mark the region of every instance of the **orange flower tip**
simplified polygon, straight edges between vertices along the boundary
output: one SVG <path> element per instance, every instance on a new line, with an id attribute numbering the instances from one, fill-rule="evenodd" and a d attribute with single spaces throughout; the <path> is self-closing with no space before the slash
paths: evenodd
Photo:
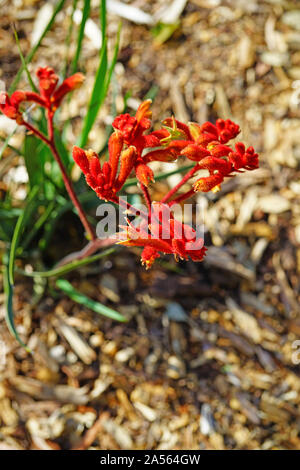
<path id="1" fill-rule="evenodd" d="M 152 105 L 152 100 L 150 99 L 146 99 L 148 100 L 143 101 L 139 106 L 136 113 L 136 118 L 138 122 L 140 122 L 145 118 L 151 118 L 152 116 L 152 112 L 150 109 L 151 103 Z M 149 124 L 150 126 L 150 121 Z"/>
<path id="2" fill-rule="evenodd" d="M 201 128 L 199 124 L 192 122 L 188 122 L 188 127 L 191 135 L 194 140 L 197 140 L 201 133 Z"/>
<path id="3" fill-rule="evenodd" d="M 85 80 L 85 76 L 81 73 L 79 72 L 69 77 L 70 83 L 70 84 L 73 88 L 73 89 L 77 88 L 82 85 L 82 84 Z"/>
<path id="4" fill-rule="evenodd" d="M 219 185 L 217 185 L 210 190 L 214 193 L 215 193 L 219 192 L 221 188 L 221 186 Z"/>
<path id="5" fill-rule="evenodd" d="M 47 96 L 52 94 L 52 93 L 56 86 L 58 82 L 59 78 L 51 67 L 45 66 L 47 67 L 42 67 L 38 68 L 36 74 L 39 80 L 40 88 L 40 89 L 44 91 Z"/>
<path id="6" fill-rule="evenodd" d="M 136 176 L 140 183 L 147 187 L 152 181 L 152 184 L 155 180 L 154 179 L 154 175 L 152 169 L 150 168 L 145 164 L 138 164 L 136 168 Z"/>
<path id="7" fill-rule="evenodd" d="M 88 151 L 84 151 L 85 154 L 88 160 L 92 159 L 95 155 L 98 159 L 98 154 L 93 150 L 91 149 L 86 150 Z"/>
<path id="8" fill-rule="evenodd" d="M 160 257 L 160 255 L 157 250 L 152 247 L 148 246 L 144 247 L 141 257 L 141 262 L 143 266 L 147 269 L 151 268 L 151 267 L 156 259 Z"/>

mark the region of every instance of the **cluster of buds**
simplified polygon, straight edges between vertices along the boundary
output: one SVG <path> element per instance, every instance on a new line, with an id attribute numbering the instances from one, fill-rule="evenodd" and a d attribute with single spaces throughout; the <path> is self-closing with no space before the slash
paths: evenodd
<path id="1" fill-rule="evenodd" d="M 65 95 L 81 85 L 85 77 L 81 73 L 77 73 L 67 78 L 58 86 L 59 77 L 55 73 L 53 69 L 49 67 L 40 67 L 36 72 L 39 82 L 39 93 L 19 90 L 16 91 L 9 97 L 7 93 L 3 92 L 0 93 L 0 109 L 2 113 L 11 119 L 15 120 L 19 125 L 24 124 L 22 113 L 20 106 L 26 102 L 28 103 L 33 102 L 46 109 L 53 115 L 60 105 Z"/>

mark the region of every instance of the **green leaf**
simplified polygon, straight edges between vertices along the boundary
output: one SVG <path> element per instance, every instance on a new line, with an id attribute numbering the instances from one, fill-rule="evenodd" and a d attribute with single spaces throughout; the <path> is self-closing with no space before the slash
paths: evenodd
<path id="1" fill-rule="evenodd" d="M 80 55 L 84 33 L 85 25 L 90 13 L 90 7 L 91 1 L 89 0 L 84 0 L 84 2 L 82 14 L 82 18 L 79 31 L 78 34 L 77 42 L 77 46 L 74 58 L 72 64 L 72 73 L 75 73 L 77 70 L 77 66 Z"/>
<path id="2" fill-rule="evenodd" d="M 16 131 L 18 127 L 17 125 L 12 132 L 8 135 L 3 144 L 0 150 L 0 161 L 2 157 L 5 150 L 9 145 L 10 139 L 12 138 Z"/>
<path id="3" fill-rule="evenodd" d="M 28 175 L 30 187 L 33 188 L 36 184 L 43 188 L 44 176 L 44 162 L 43 153 L 40 151 L 42 146 L 40 141 L 33 135 L 28 135 L 25 137 L 23 150 L 24 160 Z"/>
<path id="4" fill-rule="evenodd" d="M 25 58 L 24 60 L 25 60 L 26 65 L 30 63 L 41 44 L 42 40 L 43 40 L 47 33 L 51 28 L 54 22 L 57 15 L 63 7 L 65 2 L 65 0 L 59 0 L 56 5 L 52 15 L 49 21 L 37 42 L 36 43 L 32 48 L 29 53 Z M 13 93 L 15 91 L 18 84 L 20 80 L 22 74 L 24 70 L 24 65 L 22 64 L 10 88 L 9 89 L 9 94 Z"/>
<path id="5" fill-rule="evenodd" d="M 32 208 L 32 203 L 38 194 L 39 189 L 36 185 L 31 191 L 28 197 L 28 200 L 24 210 L 20 215 L 17 221 L 13 235 L 9 254 L 8 269 L 9 282 L 12 286 L 14 283 L 14 265 L 16 252 L 21 235 L 31 214 Z"/>
<path id="6" fill-rule="evenodd" d="M 83 128 L 78 145 L 82 148 L 87 142 L 89 133 L 94 123 L 105 98 L 106 97 L 111 80 L 113 71 L 116 63 L 119 49 L 120 35 L 121 25 L 120 23 L 117 35 L 116 43 L 112 60 L 110 65 L 108 68 L 107 53 L 107 38 L 105 37 L 102 44 L 99 66 L 96 75 L 93 89 L 86 116 L 83 124 Z M 102 18 L 102 32 L 106 28 L 104 20 Z"/>
<path id="7" fill-rule="evenodd" d="M 73 270 L 77 269 L 83 266 L 87 265 L 113 253 L 117 249 L 114 247 L 104 251 L 100 253 L 80 260 L 76 260 L 60 267 L 56 268 L 46 271 L 39 271 L 27 272 L 23 270 L 17 269 L 17 273 L 18 272 L 28 277 L 38 277 L 42 278 L 57 277 L 64 275 L 69 272 Z"/>
<path id="8" fill-rule="evenodd" d="M 180 21 L 178 21 L 172 24 L 160 23 L 158 23 L 151 31 L 152 33 L 155 38 L 155 42 L 157 45 L 161 45 L 168 40 L 179 27 L 180 25 Z"/>
<path id="9" fill-rule="evenodd" d="M 26 249 L 36 234 L 42 227 L 44 224 L 48 219 L 55 206 L 55 202 L 51 201 L 48 206 L 46 206 L 44 211 L 38 219 L 34 224 L 32 229 L 30 231 L 22 244 L 22 249 Z"/>
<path id="10" fill-rule="evenodd" d="M 96 74 L 94 85 L 92 93 L 88 107 L 87 113 L 84 120 L 82 132 L 80 138 L 79 146 L 82 147 L 86 144 L 88 137 L 90 131 L 95 121 L 101 105 L 103 103 L 105 96 L 105 87 L 107 68 L 107 41 L 106 38 L 103 44 L 102 44 L 100 60 L 98 68 Z"/>
<path id="11" fill-rule="evenodd" d="M 102 44 L 104 43 L 106 35 L 107 18 L 106 13 L 107 9 L 106 8 L 106 0 L 101 0 L 100 7 L 100 19 L 102 34 Z"/>
<path id="12" fill-rule="evenodd" d="M 13 286 L 10 282 L 9 277 L 9 271 L 6 265 L 4 267 L 4 271 L 3 275 L 4 281 L 5 305 L 5 320 L 8 328 L 13 337 L 18 341 L 21 346 L 25 348 L 27 352 L 31 353 L 32 352 L 24 343 L 21 339 L 16 329 L 14 322 L 14 315 L 12 302 L 13 300 Z"/>
<path id="13" fill-rule="evenodd" d="M 28 197 L 28 201 L 24 210 L 20 215 L 17 221 L 13 235 L 7 261 L 4 267 L 4 289 L 5 295 L 6 315 L 5 320 L 10 331 L 17 341 L 30 352 L 29 348 L 21 340 L 16 330 L 14 323 L 14 317 L 12 303 L 14 279 L 14 267 L 16 252 L 21 235 L 32 212 L 33 203 L 38 193 L 39 188 L 36 186 L 31 191 Z"/>
<path id="14" fill-rule="evenodd" d="M 74 14 L 77 8 L 78 0 L 73 0 L 72 5 L 72 12 L 70 16 L 70 21 L 68 29 L 68 31 L 66 39 L 66 47 L 65 64 L 63 73 L 63 77 L 65 80 L 68 70 L 68 62 L 70 47 L 71 43 L 72 33 L 74 25 Z"/>
<path id="15" fill-rule="evenodd" d="M 20 44 L 17 32 L 15 28 L 14 27 L 14 32 L 15 38 L 17 45 L 20 57 L 23 67 L 24 71 L 25 70 L 29 83 L 31 87 L 34 92 L 38 92 L 38 90 L 33 81 L 31 77 L 30 73 L 28 69 L 27 64 L 23 55 Z"/>
<path id="16" fill-rule="evenodd" d="M 68 281 L 63 279 L 56 280 L 56 286 L 60 289 L 65 293 L 73 300 L 78 303 L 85 306 L 85 307 L 90 309 L 97 313 L 105 316 L 114 320 L 122 322 L 127 322 L 127 319 L 122 315 L 116 311 L 102 304 L 91 299 L 84 295 L 74 288 Z"/>

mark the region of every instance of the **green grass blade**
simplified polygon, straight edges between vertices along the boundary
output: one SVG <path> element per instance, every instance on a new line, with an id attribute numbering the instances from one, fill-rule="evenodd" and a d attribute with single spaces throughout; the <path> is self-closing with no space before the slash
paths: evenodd
<path id="1" fill-rule="evenodd" d="M 9 145 L 10 139 L 12 138 L 16 131 L 18 127 L 17 125 L 12 132 L 8 135 L 3 144 L 0 150 L 0 161 L 2 157 L 5 150 Z"/>
<path id="2" fill-rule="evenodd" d="M 12 239 L 11 244 L 9 255 L 8 268 L 8 275 L 9 282 L 12 286 L 14 283 L 14 265 L 16 253 L 21 234 L 25 226 L 29 216 L 31 212 L 32 201 L 34 200 L 37 195 L 39 190 L 38 186 L 35 186 L 31 191 L 28 197 L 28 201 L 24 210 L 19 217 L 16 224 Z"/>
<path id="3" fill-rule="evenodd" d="M 68 29 L 68 31 L 66 39 L 66 49 L 65 64 L 63 74 L 63 78 L 65 79 L 67 75 L 68 71 L 69 63 L 68 61 L 70 48 L 71 43 L 72 33 L 74 25 L 74 14 L 77 7 L 78 1 L 79 0 L 73 0 L 72 5 L 72 12 L 70 17 L 70 21 Z"/>
<path id="4" fill-rule="evenodd" d="M 52 15 L 49 21 L 41 35 L 39 39 L 33 47 L 25 58 L 25 62 L 26 64 L 30 63 L 41 44 L 42 40 L 43 40 L 47 33 L 51 28 L 54 22 L 57 15 L 63 7 L 65 2 L 65 0 L 59 0 L 56 5 Z M 23 64 L 22 64 L 10 88 L 9 89 L 9 94 L 10 94 L 15 91 L 18 84 L 20 80 L 22 74 L 24 70 L 24 68 Z"/>
<path id="5" fill-rule="evenodd" d="M 46 208 L 44 212 L 38 219 L 34 224 L 32 229 L 30 231 L 22 244 L 23 251 L 24 250 L 25 250 L 39 230 L 40 230 L 46 221 L 47 221 L 55 206 L 55 202 L 51 201 L 47 207 L 46 205 Z"/>
<path id="6" fill-rule="evenodd" d="M 106 35 L 107 18 L 106 13 L 106 0 L 101 0 L 100 7 L 100 19 L 102 34 L 102 44 L 104 43 Z"/>
<path id="7" fill-rule="evenodd" d="M 17 148 L 10 144 L 9 143 L 10 140 L 15 133 L 18 127 L 19 126 L 16 126 L 12 133 L 8 136 L 6 138 L 2 136 L 0 136 L 0 139 L 3 143 L 3 145 L 0 150 L 0 161 L 3 154 L 3 153 L 7 147 L 16 153 L 17 155 L 22 156 L 22 152 Z"/>
<path id="8" fill-rule="evenodd" d="M 82 14 L 82 18 L 78 34 L 76 51 L 75 54 L 72 64 L 72 73 L 75 73 L 77 70 L 78 61 L 80 56 L 84 34 L 85 25 L 90 13 L 91 0 L 84 0 L 84 4 Z"/>
<path id="9" fill-rule="evenodd" d="M 29 83 L 31 87 L 34 92 L 38 92 L 38 90 L 33 81 L 27 66 L 27 64 L 23 55 L 20 44 L 18 34 L 17 35 L 17 31 L 14 27 L 14 32 L 15 38 L 19 53 L 23 68 L 25 70 Z"/>
<path id="10" fill-rule="evenodd" d="M 3 276 L 4 280 L 5 305 L 5 320 L 8 328 L 13 337 L 18 341 L 21 346 L 25 348 L 27 352 L 31 353 L 31 351 L 24 343 L 21 339 L 17 331 L 14 323 L 13 300 L 13 286 L 10 282 L 9 277 L 9 271 L 7 266 L 5 264 Z"/>
<path id="11" fill-rule="evenodd" d="M 107 63 L 107 40 L 105 39 L 102 45 L 99 67 L 98 67 L 93 88 L 92 93 L 88 107 L 87 113 L 85 117 L 83 125 L 83 129 L 80 137 L 79 146 L 82 147 L 86 144 L 88 137 L 90 131 L 96 119 L 100 107 L 103 102 L 105 97 L 106 85 Z"/>
<path id="12" fill-rule="evenodd" d="M 112 60 L 110 66 L 108 70 L 106 82 L 105 87 L 105 91 L 104 98 L 106 95 L 111 81 L 112 75 L 112 74 L 114 70 L 118 55 L 119 50 L 120 38 L 121 28 L 122 24 L 120 22 L 119 24 L 114 52 Z"/>
<path id="13" fill-rule="evenodd" d="M 64 275 L 70 272 L 83 266 L 87 265 L 100 259 L 113 253 L 116 249 L 115 247 L 106 250 L 98 254 L 79 260 L 71 262 L 63 266 L 46 271 L 39 271 L 27 272 L 23 270 L 17 269 L 17 273 L 18 272 L 28 277 L 38 277 L 42 278 L 57 277 Z"/>
<path id="14" fill-rule="evenodd" d="M 44 161 L 42 149 L 45 143 L 41 143 L 34 135 L 27 135 L 24 140 L 23 151 L 24 160 L 26 168 L 28 175 L 30 187 L 32 188 L 39 184 L 40 188 L 44 186 Z"/>
<path id="15" fill-rule="evenodd" d="M 114 320 L 122 322 L 127 322 L 127 319 L 122 315 L 116 311 L 87 297 L 74 288 L 68 281 L 63 279 L 56 280 L 56 286 L 60 289 L 66 294 L 74 301 L 92 310 L 97 313 L 105 316 Z"/>

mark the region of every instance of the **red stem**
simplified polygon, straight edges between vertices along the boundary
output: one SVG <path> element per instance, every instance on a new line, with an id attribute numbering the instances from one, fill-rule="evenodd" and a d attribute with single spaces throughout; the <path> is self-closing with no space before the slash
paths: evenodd
<path id="1" fill-rule="evenodd" d="M 48 138 L 37 129 L 34 127 L 29 123 L 25 121 L 24 120 L 22 124 L 30 131 L 30 132 L 34 134 L 47 145 L 49 146 L 50 144 L 50 142 Z"/>
<path id="2" fill-rule="evenodd" d="M 83 259 L 93 254 L 101 248 L 109 247 L 110 246 L 116 243 L 117 239 L 110 237 L 112 238 L 100 239 L 96 239 L 92 241 L 89 242 L 82 250 L 75 252 L 72 253 L 66 256 L 57 263 L 56 268 L 60 267 L 71 262 Z"/>
<path id="3" fill-rule="evenodd" d="M 179 183 L 175 186 L 165 195 L 161 201 L 162 202 L 164 203 L 168 201 L 178 190 L 184 184 L 190 179 L 199 168 L 198 164 L 196 164 L 182 179 Z"/>
<path id="4" fill-rule="evenodd" d="M 181 202 L 186 199 L 187 199 L 193 196 L 195 193 L 194 189 L 192 189 L 180 195 L 179 196 L 168 203 L 170 207 L 175 204 Z"/>
<path id="5" fill-rule="evenodd" d="M 148 209 L 149 213 L 149 217 L 151 213 L 151 198 L 147 187 L 142 183 L 140 185 L 146 202 Z"/>
<path id="6" fill-rule="evenodd" d="M 60 156 L 58 152 L 55 144 L 53 122 L 53 113 L 50 111 L 48 111 L 47 119 L 48 129 L 48 138 L 37 129 L 27 122 L 25 120 L 23 123 L 26 128 L 34 134 L 40 139 L 47 144 L 50 149 L 52 153 L 54 158 L 57 162 L 61 171 L 64 183 L 71 200 L 76 208 L 80 219 L 88 235 L 91 240 L 96 240 L 96 235 L 93 228 L 88 221 L 80 202 L 79 201 L 74 190 L 72 183 L 68 176 Z"/>

